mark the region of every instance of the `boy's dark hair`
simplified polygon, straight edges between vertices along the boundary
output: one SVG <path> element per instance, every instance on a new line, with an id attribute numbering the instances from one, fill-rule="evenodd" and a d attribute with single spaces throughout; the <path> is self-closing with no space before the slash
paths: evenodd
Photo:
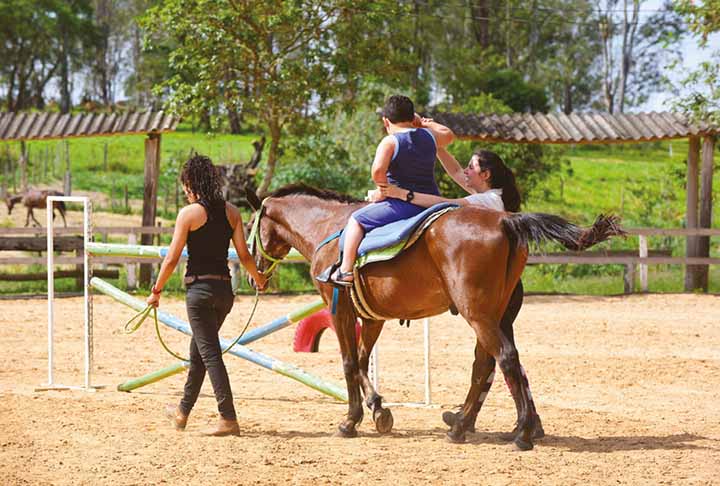
<path id="1" fill-rule="evenodd" d="M 209 157 L 196 154 L 186 161 L 182 169 L 180 176 L 181 182 L 193 193 L 198 197 L 198 202 L 208 210 L 212 207 L 219 204 L 224 204 L 221 187 L 222 183 L 220 173 L 213 164 Z"/>
<path id="2" fill-rule="evenodd" d="M 386 100 L 383 111 L 383 116 L 393 123 L 408 122 L 413 122 L 415 111 L 413 103 L 411 99 L 402 95 L 392 95 Z"/>

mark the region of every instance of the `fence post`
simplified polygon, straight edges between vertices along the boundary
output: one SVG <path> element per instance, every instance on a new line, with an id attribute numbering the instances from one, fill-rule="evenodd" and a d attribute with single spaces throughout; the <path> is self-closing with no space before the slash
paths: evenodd
<path id="1" fill-rule="evenodd" d="M 623 274 L 624 286 L 624 293 L 629 294 L 634 292 L 635 283 L 636 267 L 635 263 L 627 263 L 624 270 Z"/>
<path id="2" fill-rule="evenodd" d="M 44 180 L 48 179 L 48 171 L 50 155 L 49 151 L 49 147 L 47 144 L 45 148 L 44 167 Z"/>
<path id="3" fill-rule="evenodd" d="M 126 265 L 127 271 L 127 289 L 135 289 L 137 285 L 137 263 L 130 263 Z M 131 232 L 128 236 L 128 245 L 133 246 L 137 246 L 137 235 Z"/>
<path id="4" fill-rule="evenodd" d="M 691 229 L 698 227 L 698 200 L 699 178 L 699 163 L 700 139 L 696 136 L 690 136 L 689 143 L 686 177 L 686 228 Z M 685 265 L 685 276 L 684 287 L 685 291 L 693 291 L 700 286 L 699 273 L 701 267 L 694 265 Z M 698 235 L 688 235 L 686 238 L 686 257 L 694 257 L 698 256 Z"/>
<path id="5" fill-rule="evenodd" d="M 64 195 L 69 196 L 71 195 L 72 187 L 72 180 L 70 163 L 69 146 L 69 142 L 65 139 L 65 149 L 66 169 L 64 177 Z"/>
<path id="6" fill-rule="evenodd" d="M 648 265 L 641 263 L 639 266 L 640 280 L 641 292 L 648 292 Z M 640 258 L 648 258 L 648 243 L 647 236 L 643 235 L 639 235 L 639 254 Z"/>
<path id="7" fill-rule="evenodd" d="M 27 150 L 25 141 L 21 141 L 21 149 L 19 165 L 20 171 L 20 184 L 22 192 L 26 192 L 28 188 L 28 177 L 27 170 L 28 172 L 27 154 Z"/>

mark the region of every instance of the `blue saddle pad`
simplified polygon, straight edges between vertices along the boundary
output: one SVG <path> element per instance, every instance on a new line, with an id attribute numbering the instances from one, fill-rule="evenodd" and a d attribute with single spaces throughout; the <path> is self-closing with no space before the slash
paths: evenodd
<path id="1" fill-rule="evenodd" d="M 366 234 L 359 247 L 358 253 L 358 257 L 362 257 L 372 252 L 399 245 L 407 240 L 420 225 L 433 214 L 451 208 L 455 208 L 460 207 L 456 204 L 450 203 L 440 203 L 429 208 L 415 216 L 409 219 L 401 220 L 376 228 Z M 344 233 L 340 238 L 340 248 L 342 248 L 344 241 Z"/>

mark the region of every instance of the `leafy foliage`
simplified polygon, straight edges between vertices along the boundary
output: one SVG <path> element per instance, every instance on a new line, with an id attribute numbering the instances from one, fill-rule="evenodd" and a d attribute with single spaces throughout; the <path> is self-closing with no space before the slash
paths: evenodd
<path id="1" fill-rule="evenodd" d="M 720 125 L 720 48 L 712 52 L 712 59 L 701 63 L 696 69 L 687 74 L 681 83 L 691 93 L 676 102 L 675 107 L 698 120 L 707 120 Z M 701 3 L 688 0 L 682 0 L 677 3 L 676 8 L 684 17 L 688 23 L 691 31 L 700 36 L 698 46 L 702 48 L 707 47 L 708 37 L 713 33 L 720 32 L 720 2 L 708 0 Z"/>

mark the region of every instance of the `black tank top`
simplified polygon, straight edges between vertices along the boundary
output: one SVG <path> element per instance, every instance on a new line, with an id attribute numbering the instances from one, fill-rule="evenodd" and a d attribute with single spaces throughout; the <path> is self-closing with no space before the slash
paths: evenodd
<path id="1" fill-rule="evenodd" d="M 224 201 L 213 206 L 209 209 L 205 207 L 208 217 L 206 223 L 198 229 L 189 232 L 187 240 L 188 260 L 186 276 L 211 274 L 229 276 L 227 257 L 228 249 L 233 230 L 226 216 L 225 202 Z"/>

